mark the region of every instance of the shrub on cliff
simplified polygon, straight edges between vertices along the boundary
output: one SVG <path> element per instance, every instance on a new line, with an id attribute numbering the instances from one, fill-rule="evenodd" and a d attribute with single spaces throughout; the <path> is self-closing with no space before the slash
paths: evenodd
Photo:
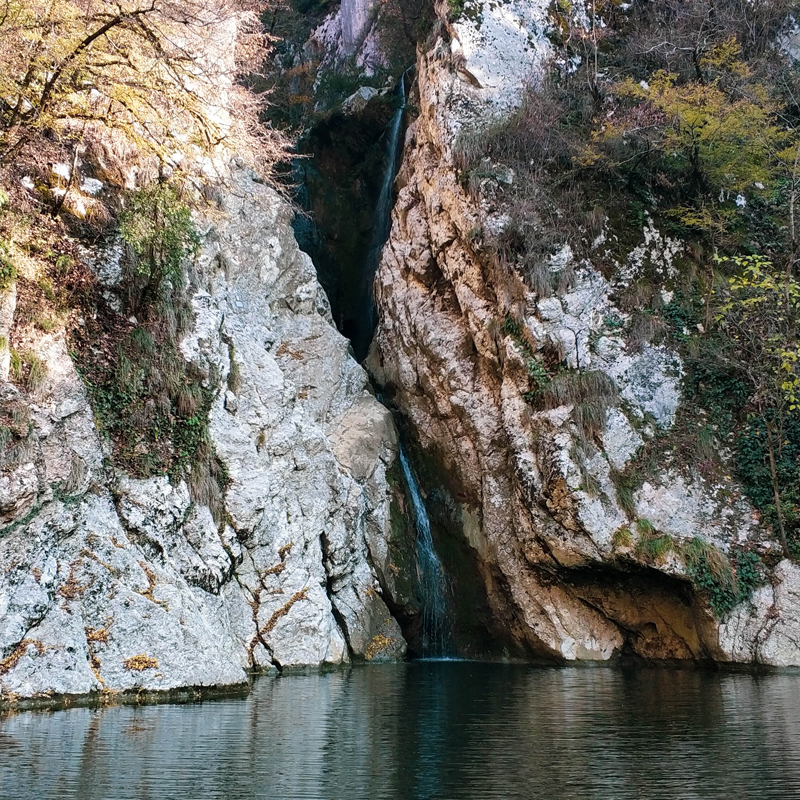
<path id="1" fill-rule="evenodd" d="M 128 194 L 127 206 L 120 215 L 120 232 L 131 251 L 128 259 L 132 267 L 127 277 L 131 311 L 136 312 L 141 304 L 171 300 L 171 294 L 182 290 L 184 282 L 183 260 L 197 250 L 199 239 L 191 220 L 191 209 L 182 202 L 175 187 L 166 183 L 157 183 L 142 190 Z"/>

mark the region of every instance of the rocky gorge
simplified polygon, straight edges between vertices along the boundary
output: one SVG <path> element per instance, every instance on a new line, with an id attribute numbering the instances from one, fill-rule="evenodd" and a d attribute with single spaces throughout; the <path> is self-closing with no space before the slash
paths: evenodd
<path id="1" fill-rule="evenodd" d="M 180 357 L 208 400 L 204 420 L 220 486 L 201 491 L 196 464 L 185 473 L 134 475 L 118 460 L 81 354 L 91 354 L 91 317 L 75 315 L 75 329 L 33 327 L 19 317 L 17 298 L 38 279 L 20 262 L 17 279 L 0 286 L 0 397 L 4 434 L 0 475 L 0 703 L 244 686 L 252 674 L 424 656 L 426 591 L 417 540 L 424 512 L 446 583 L 450 655 L 556 664 L 631 660 L 800 668 L 800 571 L 733 471 L 730 444 L 717 438 L 715 471 L 683 458 L 682 440 L 700 435 L 686 409 L 686 355 L 668 338 L 632 342 L 628 334 L 637 313 L 619 299 L 646 276 L 666 305 L 672 299 L 687 245 L 646 213 L 625 247 L 607 217 L 584 252 L 563 239 L 541 260 L 555 290 L 533 285 L 513 258 L 493 258 L 487 238 L 509 226 L 506 190 L 525 177 L 488 155 L 465 181 L 463 145 L 475 131 L 515 112 L 553 57 L 551 5 L 543 1 L 436 3 L 413 38 L 407 18 L 389 25 L 394 5 L 344 0 L 334 9 L 325 4 L 276 69 L 288 86 L 305 75 L 299 68 L 312 58 L 321 75 L 347 74 L 346 89 L 325 99 L 321 79 L 310 88 L 314 109 L 298 169 L 305 171 L 309 218 L 231 154 L 205 208 L 193 212 L 198 244 L 187 268 L 189 323 L 179 338 Z M 105 307 L 118 309 L 118 324 L 132 331 L 141 321 L 124 316 L 126 247 L 115 233 L 82 253 Z M 373 285 L 377 326 L 362 318 L 358 285 L 374 239 L 373 208 L 387 173 L 395 202 Z M 386 145 L 400 81 L 404 135 L 397 173 Z M 87 155 L 79 194 L 90 204 L 93 180 L 124 191 Z M 360 365 L 346 335 L 367 325 L 368 354 Z M 413 489 L 400 458 L 401 438 L 420 486 Z M 25 351 L 28 372 L 14 374 L 12 355 Z M 734 561 L 737 591 L 718 583 Z M 711 602 L 726 591 L 727 605 Z"/>

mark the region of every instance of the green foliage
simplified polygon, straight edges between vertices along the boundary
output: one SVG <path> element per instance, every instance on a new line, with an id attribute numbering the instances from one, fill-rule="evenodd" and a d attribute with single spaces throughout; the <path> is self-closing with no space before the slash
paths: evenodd
<path id="1" fill-rule="evenodd" d="M 604 429 L 607 409 L 618 401 L 618 390 L 612 379 L 602 371 L 562 370 L 554 375 L 550 374 L 536 357 L 518 322 L 509 315 L 503 322 L 502 332 L 509 335 L 521 351 L 530 382 L 530 390 L 524 395 L 527 401 L 545 409 L 568 405 L 573 405 L 572 418 L 585 436 L 592 436 Z M 591 494 L 591 480 L 586 487 Z"/>
<path id="2" fill-rule="evenodd" d="M 10 377 L 15 383 L 22 384 L 28 392 L 34 392 L 43 385 L 47 375 L 47 366 L 36 354 L 31 351 L 18 352 L 12 348 L 10 355 Z"/>
<path id="3" fill-rule="evenodd" d="M 459 19 L 464 11 L 466 0 L 447 0 L 448 14 L 449 18 L 454 21 Z"/>
<path id="4" fill-rule="evenodd" d="M 626 115 L 620 110 L 604 123 L 600 140 L 621 139 L 636 148 L 650 148 L 649 159 L 657 158 L 658 168 L 667 171 L 673 180 L 688 181 L 688 188 L 714 193 L 752 191 L 756 184 L 764 185 L 764 192 L 776 181 L 778 174 L 773 159 L 774 154 L 785 147 L 788 139 L 785 127 L 778 124 L 775 107 L 766 88 L 758 83 L 752 83 L 734 93 L 730 91 L 731 83 L 740 83 L 747 76 L 747 66 L 738 60 L 732 60 L 717 71 L 723 73 L 712 81 L 698 80 L 680 82 L 677 74 L 659 70 L 643 83 L 627 78 L 615 86 L 614 94 L 619 101 L 628 100 L 635 105 Z M 709 221 L 704 208 L 681 207 L 677 210 L 687 225 L 705 227 Z M 642 127 L 640 119 L 649 114 L 650 126 Z M 708 61 L 720 55 L 715 49 L 708 56 Z"/>
<path id="5" fill-rule="evenodd" d="M 332 0 L 292 0 L 291 5 L 299 14 L 317 16 L 323 15 L 332 4 Z"/>
<path id="6" fill-rule="evenodd" d="M 639 519 L 636 524 L 637 531 L 640 535 L 645 536 L 649 536 L 653 534 L 655 530 L 654 527 L 650 521 L 646 519 Z"/>
<path id="7" fill-rule="evenodd" d="M 657 564 L 662 564 L 666 559 L 667 555 L 675 549 L 675 545 L 671 537 L 667 534 L 657 535 L 651 524 L 645 520 L 640 520 L 637 524 L 639 535 L 635 548 L 635 553 L 644 560 Z"/>
<path id="8" fill-rule="evenodd" d="M 320 71 L 316 87 L 315 95 L 321 107 L 327 109 L 339 104 L 362 86 L 382 87 L 385 83 L 388 76 L 386 72 L 381 71 L 369 77 L 364 77 L 361 70 L 354 62 L 337 68 L 330 68 Z M 309 101 L 313 98 L 309 97 Z"/>
<path id="9" fill-rule="evenodd" d="M 135 350 L 144 355 L 151 355 L 155 353 L 155 345 L 152 336 L 148 330 L 139 325 L 130 332 L 129 337 L 131 345 Z"/>
<path id="10" fill-rule="evenodd" d="M 183 260 L 196 254 L 200 241 L 191 219 L 191 210 L 182 202 L 176 189 L 167 183 L 156 183 L 151 186 L 128 195 L 125 209 L 120 215 L 120 233 L 133 252 L 133 283 L 142 293 L 140 300 L 146 303 L 163 299 L 172 292 L 181 290 L 184 282 L 183 269 Z"/>
<path id="11" fill-rule="evenodd" d="M 184 361 L 175 344 L 170 341 L 161 341 L 156 349 L 149 333 L 135 328 L 117 347 L 115 358 L 106 364 L 76 364 L 84 379 L 99 429 L 112 439 L 116 462 L 136 477 L 144 477 L 165 473 L 178 477 L 187 472 L 197 457 L 201 446 L 207 446 L 208 413 L 213 399 L 211 391 L 201 389 L 202 376 Z M 185 401 L 188 395 L 193 402 Z"/>
<path id="12" fill-rule="evenodd" d="M 644 481 L 644 476 L 639 467 L 635 461 L 628 464 L 623 472 L 619 472 L 612 469 L 610 472 L 610 477 L 615 489 L 617 502 L 621 509 L 627 514 L 630 519 L 633 519 L 635 515 L 635 508 L 634 495 L 635 491 L 639 489 Z"/>
<path id="13" fill-rule="evenodd" d="M 47 316 L 37 316 L 33 324 L 40 330 L 46 333 L 52 332 L 57 327 L 57 322 L 54 318 Z"/>
<path id="14" fill-rule="evenodd" d="M 739 429 L 734 446 L 736 473 L 752 503 L 761 514 L 765 522 L 776 529 L 779 523 L 768 453 L 768 430 L 775 427 L 774 413 L 766 412 L 762 415 L 751 415 Z M 800 415 L 793 413 L 783 422 L 782 435 L 778 447 L 773 448 L 780 500 L 788 547 L 793 558 L 800 559 L 800 455 Z"/>
<path id="15" fill-rule="evenodd" d="M 74 268 L 74 261 L 70 256 L 62 254 L 56 257 L 55 270 L 58 275 L 63 276 L 69 273 Z"/>
<path id="16" fill-rule="evenodd" d="M 209 375 L 183 359 L 179 346 L 179 334 L 187 306 L 184 295 L 180 290 L 184 282 L 173 275 L 164 275 L 154 302 L 144 305 L 138 326 L 132 327 L 123 319 L 112 315 L 97 317 L 86 325 L 73 330 L 72 354 L 85 385 L 98 430 L 107 437 L 112 447 L 114 465 L 135 477 L 142 478 L 166 474 L 174 481 L 186 479 L 194 502 L 208 504 L 220 524 L 223 519 L 223 495 L 229 479 L 224 467 L 215 454 L 208 435 L 209 413 L 215 395 Z M 155 270 L 182 269 L 177 256 L 170 262 L 166 257 L 156 263 Z M 122 292 L 136 284 L 138 276 L 132 271 L 125 275 Z M 151 261 L 146 280 L 152 280 Z M 181 243 L 181 236 L 174 236 L 171 241 Z M 178 221 L 189 219 L 183 213 Z M 150 243 L 160 240 L 152 236 Z"/>
<path id="17" fill-rule="evenodd" d="M 755 393 L 766 395 L 762 400 L 774 405 L 782 395 L 791 412 L 800 409 L 800 378 L 796 373 L 800 352 L 800 343 L 797 338 L 797 324 L 800 317 L 800 285 L 789 273 L 779 273 L 768 259 L 758 256 L 744 256 L 725 259 L 737 269 L 719 303 L 715 319 L 722 333 L 730 342 L 750 378 Z"/>
<path id="18" fill-rule="evenodd" d="M 10 376 L 13 381 L 18 382 L 22 381 L 23 371 L 23 364 L 21 356 L 16 350 L 12 349 L 10 355 Z"/>
<path id="19" fill-rule="evenodd" d="M 739 410 L 739 433 L 736 439 L 737 470 L 754 505 L 763 512 L 780 539 L 787 555 L 792 551 L 788 541 L 797 537 L 797 506 L 800 483 L 797 477 L 797 450 L 794 439 L 800 426 L 800 392 L 798 323 L 800 319 L 800 285 L 788 270 L 778 272 L 768 259 L 758 256 L 743 256 L 720 260 L 721 264 L 733 267 L 734 272 L 717 294 L 714 319 L 719 352 L 718 364 L 724 365 L 728 373 L 738 376 L 747 389 L 745 413 Z"/>
<path id="20" fill-rule="evenodd" d="M 16 267 L 7 255 L 4 246 L 0 242 L 0 294 L 8 289 L 12 283 L 16 281 L 18 274 Z"/>
<path id="21" fill-rule="evenodd" d="M 710 606 L 718 618 L 722 618 L 741 602 L 749 598 L 757 587 L 763 583 L 763 565 L 758 555 L 750 551 L 733 551 L 730 559 L 715 546 L 696 536 L 686 547 L 683 553 L 689 575 L 695 587 L 706 595 Z"/>
<path id="22" fill-rule="evenodd" d="M 531 399 L 536 396 L 548 385 L 550 378 L 546 370 L 536 358 L 529 342 L 525 339 L 522 328 L 519 324 L 511 315 L 507 315 L 501 328 L 502 332 L 510 336 L 522 353 L 531 384 L 531 388 L 526 398 Z"/>
<path id="23" fill-rule="evenodd" d="M 667 325 L 669 338 L 676 343 L 682 343 L 690 337 L 692 329 L 696 329 L 696 325 L 699 321 L 691 296 L 687 296 L 684 291 L 675 291 L 669 303 L 660 308 L 660 315 Z"/>
<path id="24" fill-rule="evenodd" d="M 712 412 L 715 420 L 727 426 L 732 418 L 739 414 L 745 406 L 750 395 L 750 389 L 744 375 L 721 357 L 720 342 L 712 336 L 700 340 L 699 345 L 687 359 L 689 370 L 685 382 L 688 397 L 697 401 Z"/>

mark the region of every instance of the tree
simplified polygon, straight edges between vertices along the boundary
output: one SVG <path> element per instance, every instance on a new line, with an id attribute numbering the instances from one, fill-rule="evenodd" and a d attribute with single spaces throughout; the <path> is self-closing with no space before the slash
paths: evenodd
<path id="1" fill-rule="evenodd" d="M 262 103 L 237 83 L 238 78 L 263 60 L 268 43 L 255 7 L 242 0 L 5 0 L 0 10 L 0 164 L 7 164 L 49 131 L 73 139 L 102 128 L 120 130 L 138 148 L 154 153 L 163 163 L 176 167 L 182 159 L 211 155 L 220 144 L 251 158 L 253 164 L 266 172 L 283 150 L 282 140 L 258 122 Z M 235 37 L 236 49 L 229 53 L 230 39 Z"/>
<path id="2" fill-rule="evenodd" d="M 699 78 L 681 79 L 677 73 L 659 70 L 638 82 L 629 77 L 616 83 L 611 90 L 611 107 L 594 132 L 594 149 L 586 163 L 645 186 L 662 201 L 670 216 L 680 225 L 711 239 L 716 245 L 731 244 L 742 209 L 753 200 L 770 205 L 770 212 L 776 220 L 784 217 L 785 205 L 776 199 L 789 190 L 789 212 L 793 218 L 798 174 L 799 133 L 786 121 L 781 105 L 766 85 L 755 79 L 749 65 L 741 60 L 741 47 L 734 38 L 707 48 L 698 59 Z"/>
<path id="3" fill-rule="evenodd" d="M 618 83 L 612 91 L 618 105 L 604 122 L 596 138 L 601 145 L 623 141 L 628 154 L 621 162 L 636 165 L 646 160 L 674 180 L 682 180 L 690 193 L 734 194 L 765 188 L 776 179 L 776 154 L 785 148 L 790 135 L 778 122 L 777 107 L 765 86 L 751 80 L 748 66 L 738 59 L 739 47 L 733 39 L 712 49 L 699 59 L 704 78 L 680 82 L 677 74 L 659 70 L 646 81 L 636 82 L 630 77 Z"/>
<path id="4" fill-rule="evenodd" d="M 758 256 L 745 256 L 728 259 L 738 270 L 722 292 L 715 320 L 726 343 L 720 355 L 734 371 L 745 376 L 751 389 L 750 406 L 759 426 L 757 433 L 763 428 L 779 536 L 785 555 L 789 555 L 777 463 L 784 440 L 784 431 L 788 416 L 800 413 L 800 342 L 798 338 L 798 322 L 800 318 L 800 285 L 787 270 L 782 273 L 776 270 L 770 261 Z"/>

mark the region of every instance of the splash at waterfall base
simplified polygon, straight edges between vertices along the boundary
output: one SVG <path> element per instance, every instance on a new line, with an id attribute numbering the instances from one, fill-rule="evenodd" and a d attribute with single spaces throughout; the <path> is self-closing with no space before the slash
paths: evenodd
<path id="1" fill-rule="evenodd" d="M 451 588 L 434 546 L 428 514 L 417 481 L 404 450 L 401 445 L 398 456 L 411 504 L 416 535 L 417 580 L 421 596 L 422 608 L 421 653 L 423 657 L 444 657 L 451 655 L 452 635 L 450 613 L 450 598 Z"/>

